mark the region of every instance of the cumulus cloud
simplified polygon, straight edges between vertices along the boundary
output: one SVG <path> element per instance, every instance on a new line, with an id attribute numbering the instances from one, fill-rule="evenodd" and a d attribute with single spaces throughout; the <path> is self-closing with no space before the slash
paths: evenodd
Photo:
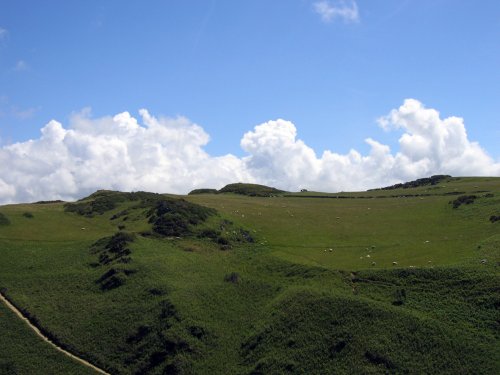
<path id="1" fill-rule="evenodd" d="M 313 3 L 313 8 L 315 12 L 319 15 L 324 22 L 330 22 L 337 18 L 342 19 L 347 22 L 354 22 L 359 21 L 359 15 L 357 3 L 354 0 L 350 1 L 336 1 L 334 2 L 326 0 L 323 0 Z"/>
<path id="2" fill-rule="evenodd" d="M 0 202 L 29 201 L 44 199 L 72 199 L 92 192 L 99 188 L 131 191 L 136 190 L 181 193 L 200 185 L 214 186 L 251 178 L 245 174 L 242 160 L 230 155 L 211 157 L 202 149 L 209 141 L 209 135 L 199 126 L 182 117 L 174 118 L 156 118 L 150 115 L 147 110 L 141 110 L 142 125 L 127 112 L 111 117 L 92 119 L 87 109 L 72 116 L 69 128 L 65 129 L 60 122 L 52 120 L 41 129 L 41 138 L 5 146 L 0 151 L 0 196 Z"/>
<path id="3" fill-rule="evenodd" d="M 378 120 L 381 127 L 389 131 L 396 130 L 403 132 L 399 140 L 399 151 L 392 153 L 389 147 L 370 138 L 365 139 L 371 150 L 365 156 L 355 150 L 342 154 L 327 150 L 320 155 L 297 137 L 297 130 L 294 123 L 280 119 L 258 125 L 242 136 L 241 146 L 247 155 L 241 158 L 232 155 L 214 156 L 208 154 L 204 149 L 210 139 L 208 134 L 198 125 L 183 117 L 172 118 L 156 117 L 144 109 L 139 111 L 140 121 L 125 111 L 112 117 L 92 118 L 88 109 L 72 115 L 67 128 L 54 119 L 44 126 L 38 139 L 0 147 L 0 203 L 21 202 L 51 199 L 70 200 L 84 196 L 98 189 L 112 189 L 126 191 L 142 190 L 159 192 L 186 193 L 194 188 L 207 187 L 219 188 L 228 183 L 240 181 L 260 183 L 295 191 L 302 188 L 326 191 L 357 190 L 386 185 L 439 173 L 458 175 L 500 175 L 500 163 L 496 162 L 475 142 L 469 142 L 463 120 L 456 117 L 441 119 L 437 110 L 425 108 L 418 100 L 408 99 L 401 106 Z"/>

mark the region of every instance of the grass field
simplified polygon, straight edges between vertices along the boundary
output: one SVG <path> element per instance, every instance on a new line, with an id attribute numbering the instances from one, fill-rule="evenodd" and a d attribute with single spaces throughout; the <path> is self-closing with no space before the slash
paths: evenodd
<path id="1" fill-rule="evenodd" d="M 475 204 L 452 210 L 449 201 L 455 199 L 457 195 L 447 195 L 458 191 L 464 194 L 476 194 L 483 196 L 492 191 L 499 193 L 499 179 L 471 179 L 452 181 L 443 186 L 422 187 L 414 189 L 382 190 L 360 193 L 322 194 L 323 198 L 308 198 L 312 192 L 294 194 L 304 198 L 257 198 L 249 199 L 243 196 L 197 195 L 188 197 L 191 201 L 215 208 L 240 223 L 256 230 L 261 242 L 276 256 L 295 262 L 339 269 L 383 268 L 391 266 L 395 260 L 401 266 L 457 265 L 479 262 L 480 256 L 476 249 L 480 241 L 499 233 L 499 229 L 488 221 L 489 217 L 498 211 L 498 196 L 478 199 Z M 390 194 L 396 198 L 387 198 Z M 351 199 L 361 196 L 366 198 Z"/>
<path id="2" fill-rule="evenodd" d="M 200 194 L 181 197 L 190 202 L 217 209 L 217 214 L 186 204 L 161 207 L 155 202 L 163 197 L 147 196 L 142 202 L 113 194 L 114 204 L 90 207 L 104 212 L 88 214 L 89 203 L 110 198 L 104 192 L 82 201 L 81 214 L 66 211 L 63 203 L 0 206 L 0 212 L 9 222 L 0 225 L 0 288 L 68 349 L 114 374 L 171 374 L 404 373 L 495 374 L 500 372 L 499 312 L 500 298 L 498 265 L 500 253 L 500 222 L 490 222 L 489 217 L 500 214 L 500 178 L 461 178 L 442 181 L 438 185 L 354 193 L 287 193 L 274 197 L 252 197 L 234 194 Z M 5 334 L 0 335 L 0 371 L 23 374 L 46 373 L 43 368 L 55 368 L 54 373 L 90 373 L 47 347 L 1 306 L 0 325 Z M 450 202 L 463 195 L 476 195 L 474 202 L 454 209 Z M 135 235 L 121 239 L 112 236 L 121 231 Z"/>

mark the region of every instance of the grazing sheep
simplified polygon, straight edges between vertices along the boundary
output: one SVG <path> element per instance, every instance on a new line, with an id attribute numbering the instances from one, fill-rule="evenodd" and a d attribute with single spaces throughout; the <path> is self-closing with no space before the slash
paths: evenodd
<path id="1" fill-rule="evenodd" d="M 487 259 L 482 259 L 481 262 L 482 264 L 486 264 L 487 263 Z"/>
<path id="2" fill-rule="evenodd" d="M 376 264 L 376 262 L 374 261 L 370 264 L 373 266 L 377 265 Z"/>
<path id="3" fill-rule="evenodd" d="M 395 261 L 394 262 L 393 260 L 392 265 L 396 265 L 399 263 Z"/>

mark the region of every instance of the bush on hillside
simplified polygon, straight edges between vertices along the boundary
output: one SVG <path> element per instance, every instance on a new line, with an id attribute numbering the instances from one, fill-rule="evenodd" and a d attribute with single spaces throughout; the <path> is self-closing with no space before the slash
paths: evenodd
<path id="1" fill-rule="evenodd" d="M 166 236 L 175 236 L 179 237 L 190 233 L 188 222 L 181 215 L 177 214 L 173 214 L 167 213 L 160 216 L 154 221 L 153 226 L 153 231 L 161 235 Z"/>
<path id="2" fill-rule="evenodd" d="M 398 306 L 403 305 L 406 301 L 406 290 L 404 289 L 396 289 L 396 291 L 394 293 L 394 300 L 392 303 L 393 305 Z"/>
<path id="3" fill-rule="evenodd" d="M 66 212 L 74 212 L 81 215 L 91 217 L 95 215 L 101 215 L 116 208 L 117 204 L 128 201 L 138 201 L 140 207 L 148 207 L 160 200 L 164 198 L 161 194 L 138 191 L 140 192 L 123 192 L 103 190 L 100 190 L 74 203 L 66 203 L 64 206 Z"/>
<path id="4" fill-rule="evenodd" d="M 490 216 L 490 219 L 489 219 L 491 223 L 498 222 L 496 221 L 500 221 L 500 215 L 494 215 Z"/>
<path id="5" fill-rule="evenodd" d="M 4 225 L 8 225 L 10 224 L 10 220 L 2 213 L 0 211 L 0 226 Z"/>
<path id="6" fill-rule="evenodd" d="M 226 275 L 225 274 L 224 281 L 232 283 L 238 283 L 240 279 L 240 275 L 238 273 L 234 272 L 231 273 Z"/>
<path id="7" fill-rule="evenodd" d="M 200 189 L 195 189 L 189 192 L 188 195 L 205 194 L 216 194 L 219 192 L 215 189 L 206 188 L 202 188 Z"/>
<path id="8" fill-rule="evenodd" d="M 117 232 L 114 236 L 103 238 L 94 243 L 91 248 L 92 252 L 98 254 L 98 260 L 100 265 L 107 265 L 113 263 L 129 263 L 131 260 L 130 256 L 131 252 L 127 245 L 135 240 L 135 235 L 127 232 Z"/>
<path id="9" fill-rule="evenodd" d="M 125 277 L 123 273 L 112 268 L 105 273 L 95 282 L 100 285 L 101 290 L 106 291 L 114 289 L 121 286 L 125 283 Z"/>
<path id="10" fill-rule="evenodd" d="M 23 217 L 28 218 L 34 218 L 34 215 L 30 212 L 24 212 L 22 215 Z"/>
<path id="11" fill-rule="evenodd" d="M 214 240 L 218 238 L 220 234 L 220 232 L 210 228 L 202 230 L 199 234 L 198 237 L 203 238 L 209 238 Z"/>
<path id="12" fill-rule="evenodd" d="M 108 196 L 99 196 L 92 200 L 80 202 L 72 203 L 67 203 L 64 205 L 65 211 L 69 212 L 73 212 L 83 216 L 91 217 L 95 215 L 100 215 L 115 208 L 117 203 L 125 201 L 125 197 L 118 195 L 110 195 Z"/>
<path id="13" fill-rule="evenodd" d="M 423 186 L 431 185 L 433 186 L 444 180 L 451 178 L 451 176 L 447 175 L 434 175 L 427 178 L 422 178 L 412 181 L 404 183 L 399 183 L 394 185 L 381 188 L 381 190 L 389 190 L 398 189 L 403 188 L 401 189 L 413 188 Z M 374 190 L 376 189 L 371 189 Z"/>
<path id="14" fill-rule="evenodd" d="M 251 196 L 268 197 L 278 195 L 286 192 L 275 188 L 262 185 L 255 184 L 239 183 L 235 183 L 227 185 L 218 191 L 220 193 L 232 193 Z"/>
<path id="15" fill-rule="evenodd" d="M 450 202 L 453 206 L 454 209 L 458 208 L 460 205 L 465 204 L 472 204 L 477 197 L 476 195 L 463 195 L 456 198 L 456 199 Z"/>
<path id="16" fill-rule="evenodd" d="M 165 199 L 156 203 L 155 207 L 148 212 L 149 222 L 153 224 L 153 231 L 158 234 L 165 236 L 183 236 L 193 234 L 192 226 L 199 224 L 206 220 L 210 216 L 216 214 L 216 210 L 179 199 Z"/>

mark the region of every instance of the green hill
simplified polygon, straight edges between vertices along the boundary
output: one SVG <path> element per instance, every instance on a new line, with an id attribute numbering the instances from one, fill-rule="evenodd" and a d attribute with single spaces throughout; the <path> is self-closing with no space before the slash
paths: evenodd
<path id="1" fill-rule="evenodd" d="M 445 178 L 436 182 L 353 193 L 287 193 L 258 185 L 232 184 L 222 190 L 237 194 L 196 194 L 178 197 L 143 192 L 129 193 L 99 191 L 75 203 L 53 202 L 1 206 L 0 214 L 0 290 L 66 349 L 115 374 L 164 374 L 401 373 L 462 373 L 497 374 L 500 370 L 498 325 L 500 300 L 500 221 L 490 219 L 500 215 L 500 178 Z M 5 334 L 0 335 L 0 372 L 26 374 L 56 366 L 64 373 L 90 373 L 87 369 L 69 361 L 60 353 L 53 351 L 0 308 L 0 324 Z"/>
<path id="2" fill-rule="evenodd" d="M 188 195 L 209 194 L 216 194 L 231 193 L 249 196 L 268 197 L 280 195 L 286 192 L 281 190 L 263 185 L 244 183 L 235 183 L 233 184 L 229 184 L 219 190 L 213 189 L 196 189 L 190 192 Z"/>

